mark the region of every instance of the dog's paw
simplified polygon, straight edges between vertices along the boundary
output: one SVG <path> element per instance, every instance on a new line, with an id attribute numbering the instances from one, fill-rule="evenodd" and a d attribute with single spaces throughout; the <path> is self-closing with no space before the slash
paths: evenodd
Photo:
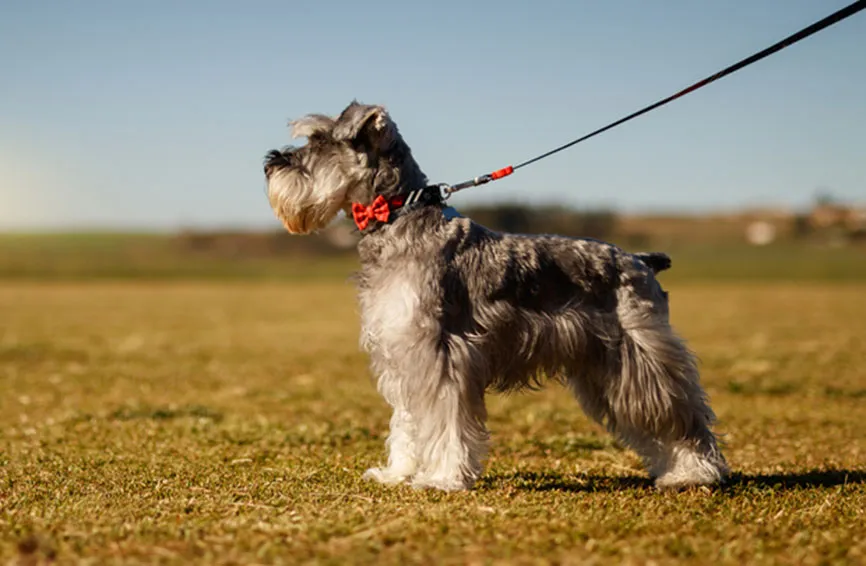
<path id="1" fill-rule="evenodd" d="M 410 478 L 404 474 L 397 473 L 387 468 L 371 468 L 366 470 L 362 477 L 363 479 L 372 480 L 387 485 L 393 485 L 405 482 Z"/>
<path id="2" fill-rule="evenodd" d="M 726 462 L 720 455 L 713 453 L 708 454 L 700 453 L 690 449 L 680 448 L 673 451 L 673 457 L 665 463 L 667 469 L 655 478 L 655 486 L 662 490 L 678 490 L 692 487 L 717 485 L 723 483 L 729 472 Z"/>

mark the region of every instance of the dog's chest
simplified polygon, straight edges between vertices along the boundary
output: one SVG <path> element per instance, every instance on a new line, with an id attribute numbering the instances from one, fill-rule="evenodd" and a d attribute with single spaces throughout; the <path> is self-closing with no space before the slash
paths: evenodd
<path id="1" fill-rule="evenodd" d="M 419 312 L 420 299 L 418 289 L 418 269 L 401 265 L 400 269 L 382 270 L 370 277 L 360 295 L 362 334 L 362 346 L 369 351 L 376 349 L 388 357 L 395 349 L 410 348 L 413 340 L 414 331 L 419 322 Z"/>

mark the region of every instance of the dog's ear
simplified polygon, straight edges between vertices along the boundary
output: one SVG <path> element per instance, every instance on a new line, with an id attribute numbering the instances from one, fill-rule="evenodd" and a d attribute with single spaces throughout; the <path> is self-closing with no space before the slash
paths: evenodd
<path id="1" fill-rule="evenodd" d="M 334 128 L 335 122 L 331 117 L 319 114 L 312 114 L 289 123 L 292 129 L 292 138 L 305 137 L 309 137 L 318 133 L 329 133 Z"/>
<path id="2" fill-rule="evenodd" d="M 366 105 L 354 101 L 340 114 L 332 131 L 334 139 L 344 141 L 358 141 L 365 142 L 372 148 L 384 150 L 390 147 L 397 134 L 397 129 L 387 112 L 382 106 Z"/>

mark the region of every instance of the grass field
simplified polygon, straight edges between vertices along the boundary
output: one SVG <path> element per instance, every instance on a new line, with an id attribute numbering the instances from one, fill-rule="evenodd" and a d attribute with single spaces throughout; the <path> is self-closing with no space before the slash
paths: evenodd
<path id="1" fill-rule="evenodd" d="M 660 494 L 651 487 L 636 458 L 586 419 L 562 388 L 489 400 L 493 447 L 484 478 L 473 492 L 450 494 L 383 487 L 360 480 L 361 472 L 381 460 L 389 413 L 370 382 L 365 358 L 357 349 L 357 320 L 353 292 L 338 264 L 326 263 L 312 280 L 289 275 L 306 266 L 286 266 L 282 281 L 194 280 L 89 280 L 81 274 L 58 282 L 32 272 L 0 281 L 0 504 L 0 561 L 211 563 L 526 563 L 863 564 L 866 556 L 866 281 L 855 274 L 782 280 L 777 272 L 738 283 L 665 274 L 676 326 L 700 355 L 704 381 L 720 421 L 734 475 L 727 487 Z M 738 264 L 719 262 L 717 269 L 736 272 Z M 817 255 L 801 265 L 822 265 Z"/>

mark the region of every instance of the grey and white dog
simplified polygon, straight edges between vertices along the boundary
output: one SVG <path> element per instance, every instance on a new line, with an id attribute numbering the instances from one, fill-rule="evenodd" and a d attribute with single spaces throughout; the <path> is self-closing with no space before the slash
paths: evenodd
<path id="1" fill-rule="evenodd" d="M 728 473 L 711 426 L 715 418 L 700 384 L 694 357 L 669 325 L 668 298 L 654 275 L 671 264 L 662 253 L 632 254 L 598 240 L 498 233 L 449 212 L 436 190 L 421 190 L 429 183 L 384 107 L 352 103 L 338 116 L 310 115 L 292 123 L 294 137 L 307 137 L 304 147 L 270 151 L 264 165 L 270 204 L 289 232 L 304 235 L 327 225 L 342 209 L 355 219 L 362 233 L 358 248 L 362 265 L 358 278 L 362 324 L 361 344 L 369 354 L 380 392 L 393 409 L 387 445 L 388 466 L 368 470 L 365 476 L 389 485 L 409 481 L 414 486 L 453 490 L 470 489 L 481 474 L 488 442 L 485 401 L 486 390 L 511 391 L 538 386 L 545 377 L 566 384 L 585 412 L 640 455 L 657 486 L 670 488 L 717 483 Z"/>

